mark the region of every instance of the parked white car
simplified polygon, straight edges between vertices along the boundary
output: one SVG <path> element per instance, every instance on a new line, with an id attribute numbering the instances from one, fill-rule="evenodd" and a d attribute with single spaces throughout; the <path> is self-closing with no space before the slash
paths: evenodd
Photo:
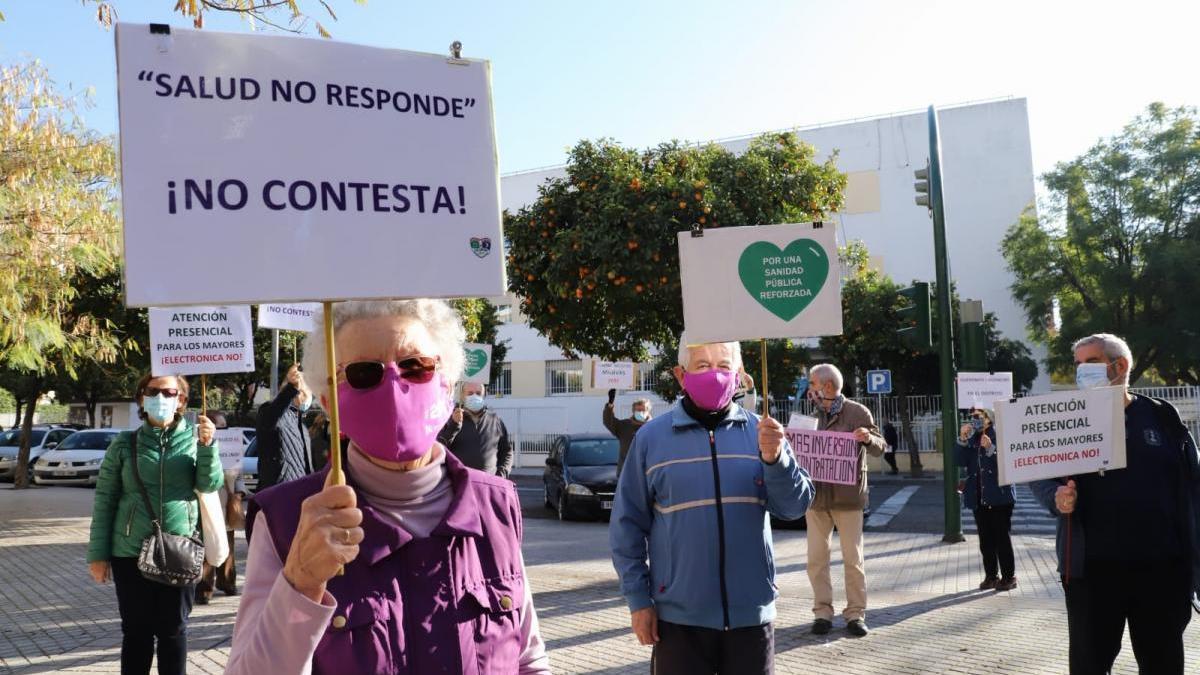
<path id="1" fill-rule="evenodd" d="M 258 485 L 258 462 L 257 441 L 252 439 L 246 449 L 241 464 L 241 478 L 246 489 L 250 493 L 256 492 Z"/>
<path id="2" fill-rule="evenodd" d="M 29 479 L 34 478 L 33 466 L 37 458 L 47 451 L 55 448 L 60 443 L 76 431 L 75 429 L 58 427 L 39 427 L 31 430 L 30 453 L 28 467 Z M 14 429 L 0 433 L 0 480 L 13 481 L 15 477 L 21 436 L 20 429 Z"/>
<path id="3" fill-rule="evenodd" d="M 74 432 L 54 448 L 41 455 L 34 464 L 33 473 L 33 483 L 40 485 L 80 485 L 95 486 L 98 480 L 99 470 L 109 446 L 121 430 L 117 429 L 90 429 Z"/>

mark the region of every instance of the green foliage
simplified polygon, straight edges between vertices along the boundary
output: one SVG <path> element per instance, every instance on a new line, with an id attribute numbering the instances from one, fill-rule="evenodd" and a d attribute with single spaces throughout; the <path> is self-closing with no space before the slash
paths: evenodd
<path id="1" fill-rule="evenodd" d="M 237 0 L 159 0 L 163 7 L 172 6 L 172 11 L 192 21 L 194 27 L 200 29 L 204 27 L 205 17 L 213 13 L 239 15 L 253 28 L 263 25 L 287 32 L 304 33 L 313 28 L 321 37 L 330 38 L 331 34 L 322 23 L 313 16 L 313 10 L 319 15 L 327 15 L 330 20 L 337 21 L 337 16 L 328 0 Z M 97 23 L 109 29 L 117 18 L 117 2 L 109 0 L 80 0 L 83 5 L 95 7 Z M 355 4 L 366 5 L 368 0 L 353 0 Z M 4 17 L 0 13 L 0 22 Z"/>
<path id="2" fill-rule="evenodd" d="M 15 412 L 16 408 L 16 399 L 13 394 L 6 389 L 0 388 L 0 413 L 6 414 Z"/>
<path id="3" fill-rule="evenodd" d="M 1098 331 L 1119 334 L 1129 342 L 1134 355 L 1133 381 L 1151 370 L 1168 383 L 1200 384 L 1200 306 L 1188 300 L 1200 292 L 1200 151 L 1200 119 L 1195 108 L 1169 109 L 1157 102 L 1115 136 L 1101 141 L 1083 155 L 1042 176 L 1051 197 L 1042 207 L 1042 221 L 1030 210 L 1009 230 L 1001 248 L 1016 281 L 1012 287 L 1015 299 L 1024 307 L 1031 336 L 1048 344 L 1051 372 L 1066 373 L 1072 361 L 1071 342 Z"/>
<path id="4" fill-rule="evenodd" d="M 116 207 L 116 154 L 111 141 L 85 129 L 74 109 L 80 98 L 57 90 L 43 66 L 36 61 L 0 68 L 0 260 L 0 366 L 28 372 L 72 374 L 80 361 L 112 361 L 122 348 L 109 332 L 105 318 L 72 311 L 71 304 L 77 292 L 74 282 L 79 275 L 104 275 L 114 268 L 120 238 Z"/>
<path id="5" fill-rule="evenodd" d="M 820 350 L 825 360 L 839 366 L 846 378 L 846 388 L 849 395 L 862 395 L 854 389 L 854 380 L 864 381 L 867 369 L 890 369 L 893 374 L 893 393 L 898 395 L 939 393 L 940 389 L 938 351 L 920 352 L 904 342 L 897 331 L 903 323 L 898 311 L 906 302 L 898 293 L 903 288 L 880 271 L 870 266 L 869 252 L 861 242 L 852 242 L 839 252 L 843 273 L 843 335 L 821 337 Z M 987 357 L 989 370 L 1014 372 L 1014 388 L 1026 392 L 1037 377 L 1037 366 L 1024 343 L 1003 338 L 995 326 L 995 314 L 987 314 L 984 322 L 988 343 Z M 951 305 L 954 310 L 953 324 L 959 325 L 957 293 L 951 288 Z M 933 303 L 931 320 L 935 328 L 935 343 L 940 340 L 936 328 L 939 324 L 939 308 Z M 962 362 L 957 339 L 954 344 L 956 363 Z M 935 298 L 937 285 L 931 284 Z"/>
<path id="6" fill-rule="evenodd" d="M 818 165 L 814 149 L 789 133 L 760 136 L 740 155 L 715 145 L 687 146 L 676 141 L 641 153 L 610 141 L 580 142 L 569 155 L 565 178 L 549 180 L 539 188 L 540 199 L 505 218 L 510 289 L 522 298 L 521 310 L 532 326 L 568 355 L 587 354 L 610 360 L 646 361 L 651 345 L 670 351 L 682 329 L 682 306 L 676 233 L 698 226 L 707 228 L 819 220 L 841 208 L 846 178 L 836 170 L 834 157 Z"/>
<path id="7" fill-rule="evenodd" d="M 67 405 L 60 403 L 41 403 L 37 406 L 36 413 L 38 418 L 38 422 L 44 424 L 60 424 L 68 421 L 68 417 L 69 409 Z"/>
<path id="8" fill-rule="evenodd" d="M 59 401 L 83 403 L 87 409 L 90 423 L 95 423 L 95 405 L 103 401 L 120 400 L 134 397 L 137 381 L 149 371 L 148 313 L 143 309 L 129 309 L 124 306 L 122 287 L 122 274 L 119 266 L 102 275 L 79 274 L 74 280 L 76 295 L 71 304 L 73 313 L 103 322 L 119 347 L 111 362 L 89 359 L 81 360 L 73 374 L 59 373 L 48 379 L 47 388 L 54 390 Z"/>

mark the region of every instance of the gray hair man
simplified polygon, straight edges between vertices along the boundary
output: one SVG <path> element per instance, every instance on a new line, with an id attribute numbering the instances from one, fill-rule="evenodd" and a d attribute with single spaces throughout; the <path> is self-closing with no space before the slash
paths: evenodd
<path id="1" fill-rule="evenodd" d="M 1125 400 L 1124 418 L 1127 467 L 1123 469 L 1031 483 L 1034 494 L 1058 519 L 1057 537 L 1060 575 L 1064 584 L 1069 638 L 1070 673 L 1108 673 L 1119 651 L 1127 622 L 1140 672 L 1184 673 L 1183 635 L 1200 588 L 1200 452 L 1177 410 L 1167 401 L 1131 393 L 1128 385 L 1134 362 L 1130 347 L 1118 336 L 1103 333 L 1086 336 L 1072 345 L 1078 388 L 1121 386 Z"/>
<path id="2" fill-rule="evenodd" d="M 648 398 L 637 398 L 632 405 L 632 414 L 630 418 L 617 418 L 614 411 L 616 395 L 616 389 L 609 389 L 608 394 L 608 400 L 603 410 L 602 421 L 606 429 L 619 440 L 619 450 L 617 474 L 619 478 L 635 434 L 651 417 L 652 404 Z"/>
<path id="3" fill-rule="evenodd" d="M 674 370 L 685 396 L 668 412 L 646 423 L 635 436 L 627 460 L 630 470 L 623 473 L 619 481 L 609 533 L 613 559 L 630 612 L 633 631 L 642 645 L 654 645 L 654 671 L 668 673 L 772 673 L 776 586 L 768 513 L 786 519 L 798 519 L 813 495 L 810 479 L 796 462 L 779 423 L 766 417 L 761 419 L 731 401 L 743 368 L 738 343 L 693 344 L 681 338 L 679 365 Z"/>
<path id="4" fill-rule="evenodd" d="M 811 632 L 824 635 L 831 630 L 834 612 L 832 583 L 830 572 L 830 551 L 834 527 L 838 532 L 842 551 L 847 602 L 843 615 L 848 632 L 861 638 L 869 633 L 865 618 L 867 600 L 863 540 L 863 513 L 868 501 L 866 452 L 877 457 L 884 453 L 886 444 L 867 407 L 845 397 L 842 393 L 844 379 L 839 369 L 830 364 L 819 364 L 809 369 L 809 397 L 815 402 L 819 430 L 852 432 L 858 444 L 858 468 L 856 485 L 815 482 L 816 492 L 807 514 L 808 574 L 814 593 L 814 621 Z"/>
<path id="5" fill-rule="evenodd" d="M 506 478 L 510 474 L 514 460 L 511 442 L 504 422 L 496 413 L 487 407 L 485 400 L 486 389 L 482 383 L 462 383 L 460 405 L 456 407 L 438 438 L 457 458 L 469 467 Z"/>

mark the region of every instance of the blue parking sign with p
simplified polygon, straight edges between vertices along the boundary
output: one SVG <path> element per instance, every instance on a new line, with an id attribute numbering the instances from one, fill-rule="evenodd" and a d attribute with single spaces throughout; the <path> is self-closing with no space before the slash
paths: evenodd
<path id="1" fill-rule="evenodd" d="M 874 395 L 890 394 L 892 390 L 891 370 L 871 370 L 866 373 L 867 383 L 867 394 Z"/>

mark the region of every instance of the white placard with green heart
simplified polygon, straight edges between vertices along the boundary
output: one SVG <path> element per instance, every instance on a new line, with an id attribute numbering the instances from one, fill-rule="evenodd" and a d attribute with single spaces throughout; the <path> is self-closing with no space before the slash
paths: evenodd
<path id="1" fill-rule="evenodd" d="M 488 344 L 464 343 L 465 362 L 462 381 L 487 385 L 490 381 L 492 345 Z"/>
<path id="2" fill-rule="evenodd" d="M 842 334 L 842 310 L 840 294 L 840 273 L 836 244 L 836 224 L 783 224 L 779 225 L 706 229 L 700 238 L 687 231 L 678 234 L 685 329 L 696 343 L 764 338 L 813 337 Z"/>

